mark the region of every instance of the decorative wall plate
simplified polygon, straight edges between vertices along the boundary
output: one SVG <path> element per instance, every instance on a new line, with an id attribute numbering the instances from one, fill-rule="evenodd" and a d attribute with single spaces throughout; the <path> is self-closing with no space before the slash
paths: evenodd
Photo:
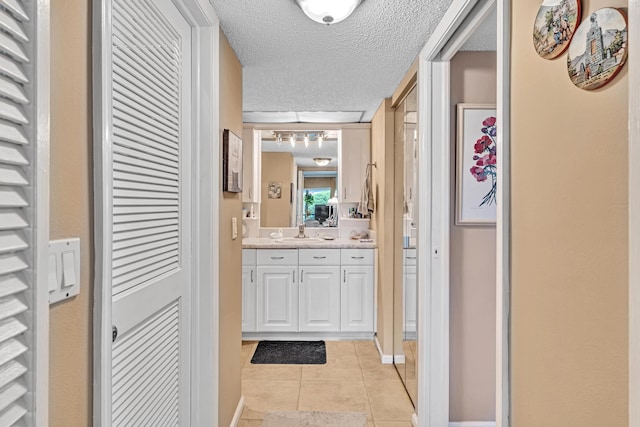
<path id="1" fill-rule="evenodd" d="M 567 61 L 568 72 L 571 80 L 577 87 L 587 90 L 592 90 L 602 87 L 614 78 L 624 65 L 627 57 L 627 23 L 625 14 L 621 10 L 614 8 L 602 8 L 595 12 L 579 26 L 570 45 Z"/>
<path id="2" fill-rule="evenodd" d="M 567 48 L 581 19 L 581 7 L 580 0 L 544 0 L 539 10 L 534 23 L 533 34 L 533 39 L 534 47 L 539 55 L 546 59 L 554 59 L 563 53 Z"/>

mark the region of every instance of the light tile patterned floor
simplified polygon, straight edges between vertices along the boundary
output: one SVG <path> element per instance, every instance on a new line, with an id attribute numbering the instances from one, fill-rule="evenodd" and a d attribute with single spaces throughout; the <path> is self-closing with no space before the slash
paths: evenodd
<path id="1" fill-rule="evenodd" d="M 242 353 L 242 394 L 245 399 L 245 407 L 238 427 L 261 427 L 265 412 L 270 411 L 347 411 L 364 412 L 367 416 L 369 427 L 411 427 L 410 422 L 414 409 L 393 365 L 382 365 L 374 343 L 370 341 L 326 341 L 327 365 L 254 365 L 249 363 L 258 342 L 243 342 Z"/>

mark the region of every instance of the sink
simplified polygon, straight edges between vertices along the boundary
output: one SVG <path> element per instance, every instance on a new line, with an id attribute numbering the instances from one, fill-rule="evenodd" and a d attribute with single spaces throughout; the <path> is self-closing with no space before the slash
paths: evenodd
<path id="1" fill-rule="evenodd" d="M 324 239 L 308 237 L 307 238 L 303 238 L 287 237 L 288 238 L 276 239 L 277 244 L 278 243 L 318 243 L 326 241 Z"/>

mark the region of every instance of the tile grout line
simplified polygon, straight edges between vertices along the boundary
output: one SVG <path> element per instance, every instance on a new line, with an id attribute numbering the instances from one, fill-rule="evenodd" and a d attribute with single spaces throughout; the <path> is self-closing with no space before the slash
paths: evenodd
<path id="1" fill-rule="evenodd" d="M 371 402 L 367 388 L 366 382 L 364 376 L 364 372 L 362 368 L 361 360 L 360 359 L 360 355 L 355 347 L 355 342 L 354 344 L 354 350 L 356 351 L 356 355 L 357 357 L 363 384 L 363 389 L 364 387 L 365 394 L 371 415 L 371 418 L 375 427 L 375 424 L 376 426 L 374 414 L 372 408 Z M 368 424 L 368 419 L 367 421 L 367 426 Z"/>

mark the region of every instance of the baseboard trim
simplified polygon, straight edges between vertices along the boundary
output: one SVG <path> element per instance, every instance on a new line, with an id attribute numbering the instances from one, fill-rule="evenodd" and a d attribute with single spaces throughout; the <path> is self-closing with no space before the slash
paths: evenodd
<path id="1" fill-rule="evenodd" d="M 413 413 L 412 415 L 411 422 L 413 427 L 419 427 L 419 422 L 418 417 L 416 413 Z"/>
<path id="2" fill-rule="evenodd" d="M 244 407 L 244 402 L 245 400 L 243 396 L 241 396 L 234 414 L 233 418 L 231 422 L 230 427 L 236 427 L 239 423 Z"/>
<path id="3" fill-rule="evenodd" d="M 379 354 L 381 359 L 381 363 L 384 364 L 393 364 L 394 359 L 392 355 L 387 355 L 383 354 L 380 343 L 379 342 L 377 334 L 376 334 L 374 338 L 374 341 Z"/>
<path id="4" fill-rule="evenodd" d="M 496 427 L 496 422 L 492 421 L 488 422 L 484 421 L 466 421 L 462 422 L 449 422 L 449 427 Z"/>

